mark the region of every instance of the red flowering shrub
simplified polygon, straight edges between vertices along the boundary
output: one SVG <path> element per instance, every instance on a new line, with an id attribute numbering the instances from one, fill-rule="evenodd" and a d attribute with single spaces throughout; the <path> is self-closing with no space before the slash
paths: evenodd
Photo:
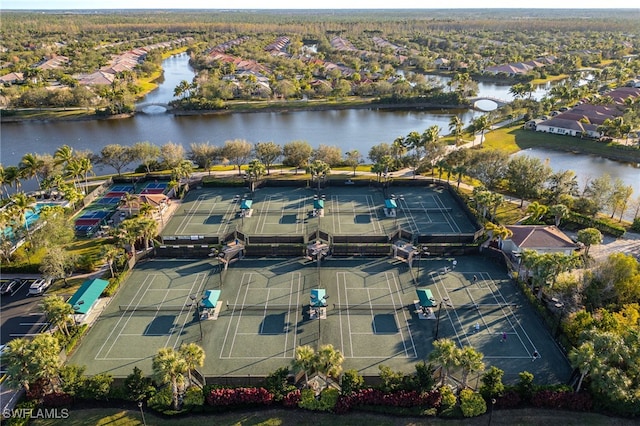
<path id="1" fill-rule="evenodd" d="M 73 402 L 73 397 L 67 393 L 59 392 L 53 392 L 55 393 L 50 393 L 43 396 L 42 402 L 45 407 L 59 407 L 70 406 Z"/>
<path id="2" fill-rule="evenodd" d="M 336 413 L 345 413 L 355 406 L 366 405 L 372 405 L 398 407 L 407 408 L 407 407 L 424 406 L 429 408 L 433 408 L 439 406 L 441 399 L 440 393 L 436 391 L 422 393 L 415 391 L 407 391 L 403 390 L 391 393 L 386 393 L 380 390 L 368 388 L 369 389 L 363 389 L 348 396 L 342 396 L 338 401 L 335 407 Z"/>
<path id="3" fill-rule="evenodd" d="M 273 395 L 263 388 L 219 388 L 217 389 L 212 389 L 206 399 L 207 404 L 213 406 L 236 406 L 240 405 L 244 406 L 251 405 L 270 405 L 273 401 Z"/>
<path id="4" fill-rule="evenodd" d="M 297 389 L 291 392 L 290 392 L 284 396 L 283 401 L 283 405 L 288 408 L 294 408 L 298 407 L 298 405 L 301 399 L 301 394 L 300 390 Z"/>

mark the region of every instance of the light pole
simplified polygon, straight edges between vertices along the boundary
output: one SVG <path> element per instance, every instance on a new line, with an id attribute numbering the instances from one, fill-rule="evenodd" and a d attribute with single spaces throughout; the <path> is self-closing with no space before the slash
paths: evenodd
<path id="1" fill-rule="evenodd" d="M 139 401 L 138 404 L 138 406 L 140 410 L 142 418 L 143 424 L 145 426 L 146 426 L 146 422 L 143 410 L 143 405 L 142 401 Z"/>
<path id="2" fill-rule="evenodd" d="M 436 329 L 434 337 L 434 341 L 438 339 L 439 331 L 439 325 L 440 321 L 442 304 L 446 303 L 447 306 L 451 307 L 452 305 L 448 302 L 449 298 L 445 298 L 439 302 L 438 313 L 436 324 Z"/>
<path id="3" fill-rule="evenodd" d="M 203 338 L 203 334 L 201 322 L 200 303 L 196 303 L 197 296 L 194 293 L 189 296 L 192 302 L 186 305 L 191 308 L 194 304 L 196 305 L 198 322 L 200 334 L 200 340 L 201 342 Z"/>
<path id="4" fill-rule="evenodd" d="M 492 398 L 490 402 L 491 402 L 490 413 L 488 425 L 490 426 L 492 421 L 492 419 L 493 409 L 496 402 L 496 399 L 494 398 Z"/>

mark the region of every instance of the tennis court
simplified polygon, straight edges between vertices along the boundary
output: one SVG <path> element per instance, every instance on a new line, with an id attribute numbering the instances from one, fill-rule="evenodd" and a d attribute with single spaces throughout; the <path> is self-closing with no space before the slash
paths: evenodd
<path id="1" fill-rule="evenodd" d="M 231 265 L 227 271 L 221 272 L 216 260 L 155 260 L 139 264 L 71 358 L 71 362 L 87 366 L 88 375 L 107 371 L 115 376 L 127 376 L 136 365 L 146 373 L 151 373 L 151 358 L 161 346 L 178 347 L 185 342 L 197 342 L 204 348 L 207 356 L 201 372 L 209 377 L 257 376 L 265 375 L 290 364 L 297 346 L 332 344 L 345 355 L 344 369 L 353 368 L 366 375 L 377 375 L 380 364 L 405 372 L 414 372 L 415 362 L 426 359 L 432 348 L 437 320 L 420 320 L 415 306 L 416 290 L 407 264 L 390 259 L 331 259 L 318 263 L 296 258 L 292 259 L 246 259 Z M 505 379 L 517 381 L 517 373 L 524 370 L 532 371 L 538 377 L 564 380 L 570 369 L 544 329 L 505 286 L 511 286 L 507 276 L 494 264 L 485 262 L 479 257 L 460 258 L 456 270 L 443 275 L 439 274 L 451 259 L 433 258 L 422 261 L 423 285 L 432 289 L 436 302 L 448 297 L 453 307 L 442 306 L 439 323 L 439 336 L 452 338 L 461 346 L 471 345 L 485 353 L 485 362 L 505 370 Z M 201 320 L 190 296 L 199 301 L 205 290 L 221 289 L 216 320 Z M 321 311 L 320 320 L 312 313 L 310 295 L 314 289 L 322 289 L 326 306 Z M 501 303 L 500 311 L 485 305 L 478 310 L 467 308 L 469 303 Z M 542 357 L 531 363 L 532 351 L 537 349 Z M 499 342 L 502 332 L 508 332 L 507 343 Z M 476 321 L 483 325 L 477 334 L 473 327 Z M 472 283 L 473 274 L 479 276 L 478 282 Z M 504 299 L 513 311 L 508 311 Z"/>
<path id="2" fill-rule="evenodd" d="M 140 192 L 140 194 L 163 194 L 166 189 L 169 183 L 165 182 L 147 182 Z"/>
<path id="3" fill-rule="evenodd" d="M 397 203 L 397 215 L 390 217 L 385 212 L 385 196 L 379 189 L 370 187 L 328 187 L 319 192 L 312 188 L 261 188 L 252 195 L 232 188 L 199 189 L 189 193 L 163 233 L 167 236 L 223 235 L 237 229 L 248 235 L 302 236 L 317 229 L 336 235 L 386 236 L 400 228 L 419 234 L 472 234 L 477 230 L 447 190 L 437 187 L 409 188 L 401 194 L 395 195 Z"/>

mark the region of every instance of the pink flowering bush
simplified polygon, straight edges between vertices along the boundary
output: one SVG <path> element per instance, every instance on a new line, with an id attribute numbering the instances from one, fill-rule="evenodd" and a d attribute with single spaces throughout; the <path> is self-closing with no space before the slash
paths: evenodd
<path id="1" fill-rule="evenodd" d="M 363 389 L 348 396 L 342 396 L 338 401 L 335 407 L 336 413 L 345 413 L 357 406 L 369 405 L 376 406 L 400 407 L 404 408 L 420 406 L 430 408 L 438 408 L 442 397 L 438 391 L 433 391 L 421 393 L 417 391 L 407 391 L 403 390 L 390 393 L 386 393 L 380 390 L 367 388 L 369 389 Z"/>
<path id="2" fill-rule="evenodd" d="M 273 395 L 263 388 L 222 388 L 212 389 L 206 398 L 207 404 L 213 406 L 243 406 L 270 405 L 273 401 Z"/>

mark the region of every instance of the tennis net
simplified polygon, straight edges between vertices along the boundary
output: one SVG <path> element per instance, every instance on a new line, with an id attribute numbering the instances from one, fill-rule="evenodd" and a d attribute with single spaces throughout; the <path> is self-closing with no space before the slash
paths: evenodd
<path id="1" fill-rule="evenodd" d="M 296 305 L 272 304 L 227 304 L 226 306 L 227 310 L 232 311 L 291 311 L 297 309 Z"/>
<path id="2" fill-rule="evenodd" d="M 459 309 L 480 310 L 500 310 L 504 308 L 514 308 L 519 306 L 515 303 L 495 304 L 480 304 L 468 303 L 465 304 L 454 306 Z"/>
<path id="3" fill-rule="evenodd" d="M 119 305 L 119 310 L 123 312 L 157 312 L 164 311 L 173 312 L 188 311 L 191 307 L 184 305 L 151 305 L 145 306 L 123 305 Z"/>
<path id="4" fill-rule="evenodd" d="M 405 309 L 405 305 L 383 304 L 374 304 L 365 303 L 361 304 L 333 304 L 331 307 L 336 310 L 347 311 L 369 312 L 374 311 L 399 311 Z"/>

